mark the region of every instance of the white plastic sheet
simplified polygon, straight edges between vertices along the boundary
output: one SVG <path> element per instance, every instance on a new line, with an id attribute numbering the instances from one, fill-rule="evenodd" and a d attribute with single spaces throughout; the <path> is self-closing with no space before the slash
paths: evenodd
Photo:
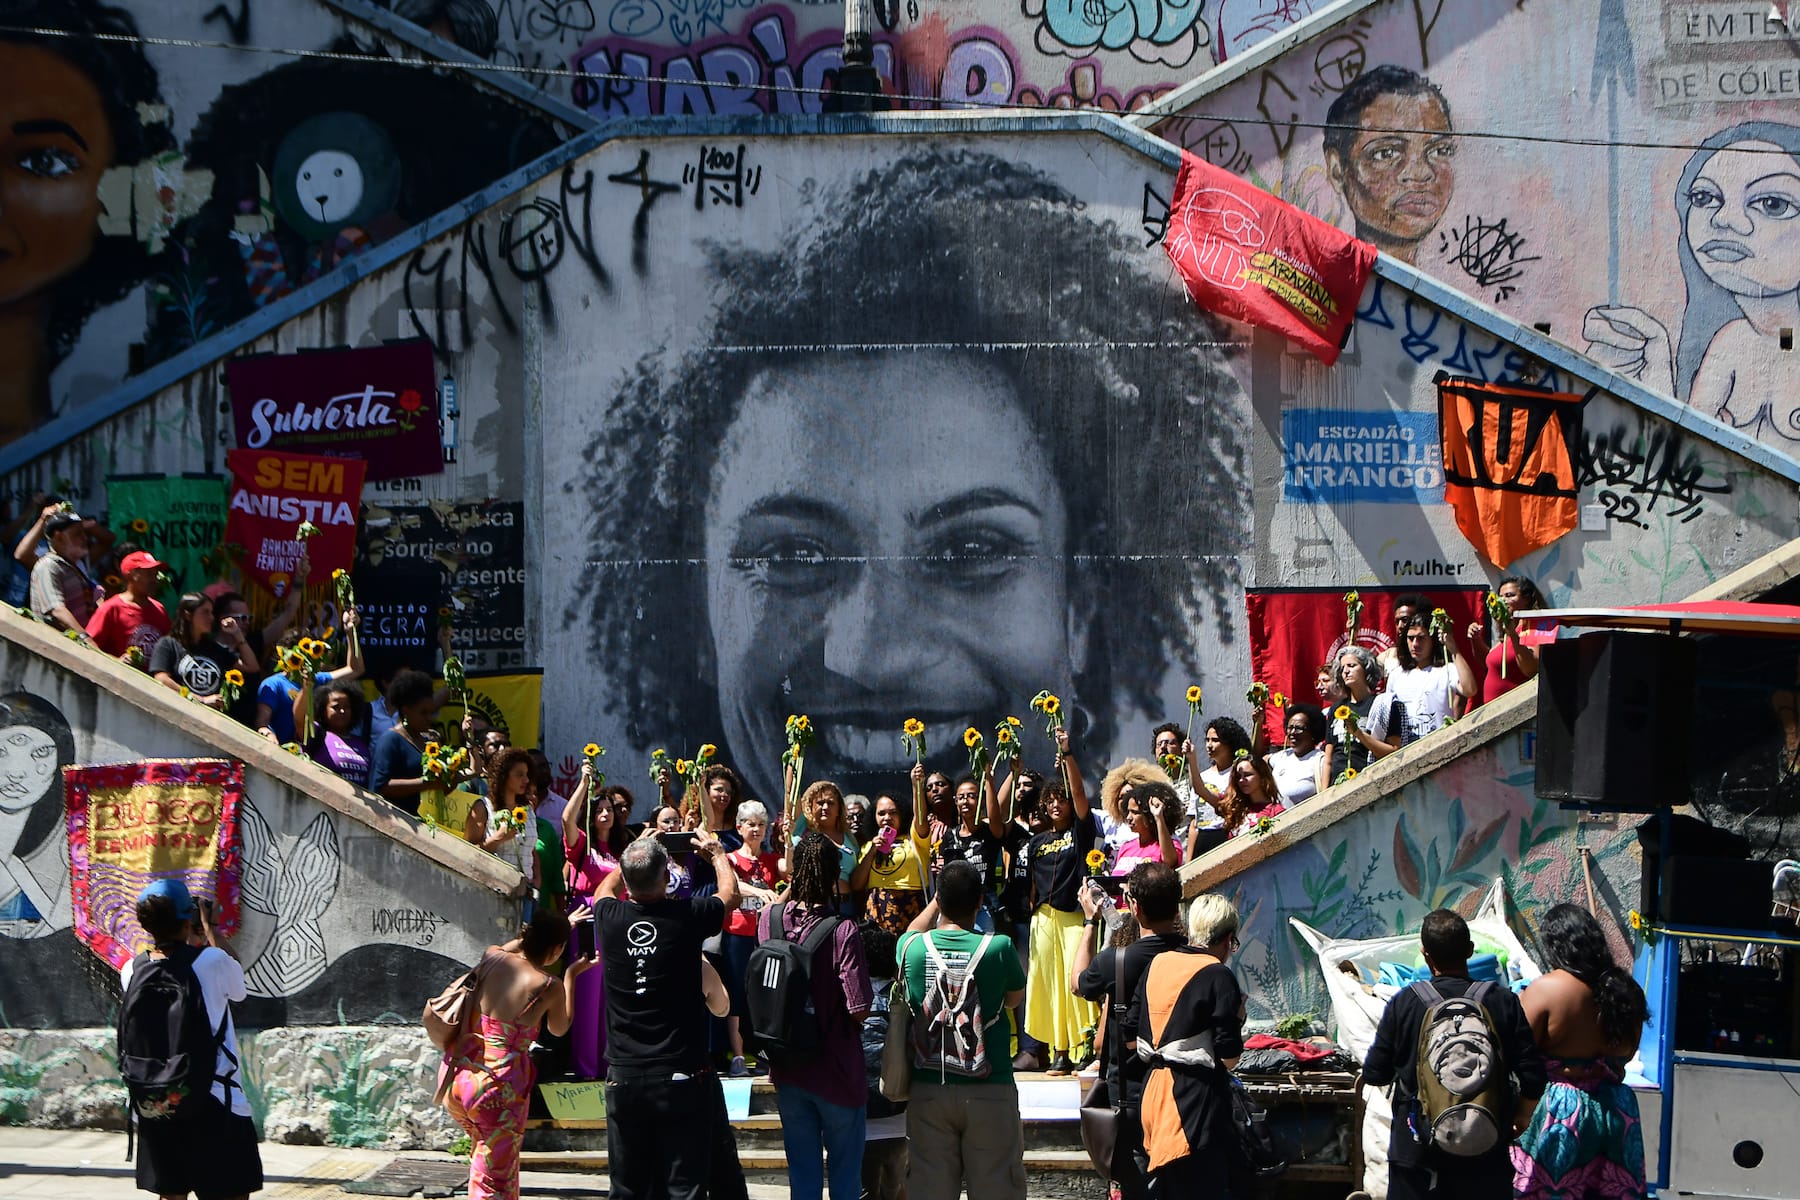
<path id="1" fill-rule="evenodd" d="M 1366 1057 L 1387 1000 L 1372 993 L 1382 962 L 1415 963 L 1419 957 L 1418 934 L 1362 940 L 1332 939 L 1294 917 L 1289 922 L 1316 952 L 1331 1000 L 1339 1045 L 1361 1060 Z M 1501 947 L 1527 983 L 1542 973 L 1506 920 L 1506 899 L 1503 881 L 1496 879 L 1469 925 L 1477 945 Z M 1391 1116 L 1389 1089 L 1364 1087 L 1365 1110 L 1362 1131 L 1365 1168 L 1363 1188 L 1376 1200 L 1385 1200 L 1387 1192 L 1387 1154 Z"/>

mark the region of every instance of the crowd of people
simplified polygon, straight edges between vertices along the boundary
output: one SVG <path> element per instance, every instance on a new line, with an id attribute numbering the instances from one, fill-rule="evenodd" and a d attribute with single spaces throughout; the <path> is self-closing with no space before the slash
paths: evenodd
<path id="1" fill-rule="evenodd" d="M 642 821 L 631 789 L 596 776 L 591 756 L 563 796 L 546 757 L 470 710 L 456 728 L 439 724 L 448 690 L 427 672 L 398 667 L 366 682 L 352 611 L 323 613 L 343 631 L 304 628 L 299 606 L 308 564 L 270 619 L 258 625 L 244 597 L 224 583 L 162 603 L 166 564 L 61 504 L 45 504 L 17 541 L 11 587 L 36 616 L 515 867 L 529 882 L 520 938 L 491 949 L 475 1019 L 444 1062 L 444 1103 L 473 1139 L 472 1196 L 514 1196 L 536 1043 L 564 1044 L 569 1075 L 606 1081 L 612 1186 L 617 1197 L 744 1195 L 719 1079 L 769 1074 L 776 1090 L 793 1191 L 801 1196 L 1025 1194 L 1015 1071 L 1098 1071 L 1123 1103 L 1123 1140 L 1111 1168 L 1117 1195 L 1235 1195 L 1229 1071 L 1242 1046 L 1242 995 L 1230 966 L 1238 915 L 1222 896 L 1199 896 L 1182 915 L 1179 868 L 1229 839 L 1264 833 L 1281 814 L 1532 677 L 1537 654 L 1510 621 L 1490 648 L 1480 621 L 1454 636 L 1418 594 L 1398 597 L 1391 648 L 1379 655 L 1350 643 L 1317 671 L 1317 702 L 1283 701 L 1274 738 L 1253 696 L 1246 723 L 1225 715 L 1155 727 L 1143 757 L 1085 772 L 1069 729 L 1056 724 L 1050 772 L 1010 763 L 959 777 L 918 764 L 888 792 L 852 795 L 825 778 L 788 784 L 786 807 L 750 797 L 740 773 L 717 761 L 683 776 L 664 763 Z M 1584 1170 L 1643 1175 L 1616 1069 L 1635 1041 L 1643 1005 L 1580 910 L 1553 910 L 1544 937 L 1557 968 L 1517 1001 L 1506 989 L 1480 991 L 1515 1083 L 1521 1141 L 1475 1158 L 1442 1155 L 1421 1123 L 1416 1048 L 1428 1003 L 1409 990 L 1391 1004 L 1364 1077 L 1396 1086 L 1393 1195 L 1547 1195 Z M 804 948 L 801 986 L 816 1034 L 802 1052 L 771 1033 L 758 1000 L 771 943 Z M 1427 917 L 1421 947 L 1441 999 L 1466 996 L 1467 930 L 1452 913 Z M 191 904 L 164 895 L 139 910 L 158 946 L 214 949 L 219 941 Z M 217 957 L 206 954 L 209 1013 L 241 995 Z M 1498 590 L 1515 610 L 1543 605 L 1531 581 L 1510 578 Z M 197 1169 L 160 1154 L 145 1158 L 140 1181 Z M 896 1101 L 894 1037 L 907 1037 Z M 316 642 L 297 679 L 291 649 Z M 694 1137 L 693 1117 L 704 1113 L 712 1133 Z M 904 1138 L 878 1137 L 903 1118 Z M 247 1180 L 250 1159 L 227 1160 Z"/>

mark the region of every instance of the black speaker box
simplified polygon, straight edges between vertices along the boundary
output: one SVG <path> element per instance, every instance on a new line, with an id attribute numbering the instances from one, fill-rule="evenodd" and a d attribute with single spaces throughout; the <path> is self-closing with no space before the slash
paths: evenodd
<path id="1" fill-rule="evenodd" d="M 1675 926 L 1759 930 L 1770 929 L 1772 921 L 1772 864 L 1746 859 L 1709 857 L 1682 853 L 1672 855 L 1662 863 L 1659 914 L 1663 920 Z"/>
<path id="2" fill-rule="evenodd" d="M 1647 811 L 1684 804 L 1689 800 L 1691 733 L 1694 715 L 1697 650 L 1692 640 L 1662 634 L 1605 631 L 1547 644 L 1541 648 L 1538 693 L 1535 790 L 1541 798 L 1614 810 Z"/>

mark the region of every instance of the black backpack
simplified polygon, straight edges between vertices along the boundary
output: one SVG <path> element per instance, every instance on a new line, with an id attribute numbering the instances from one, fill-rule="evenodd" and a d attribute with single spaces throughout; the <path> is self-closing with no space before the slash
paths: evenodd
<path id="1" fill-rule="evenodd" d="M 812 999 L 811 968 L 814 955 L 832 937 L 843 918 L 832 916 L 821 917 L 800 943 L 787 939 L 783 920 L 789 906 L 783 903 L 770 913 L 770 937 L 756 946 L 749 957 L 743 985 L 749 1026 L 745 1038 L 773 1059 L 800 1060 L 820 1052 L 822 1037 Z"/>
<path id="2" fill-rule="evenodd" d="M 117 1034 L 118 1066 L 129 1095 L 129 1113 L 136 1121 L 155 1122 L 160 1128 L 189 1120 L 204 1107 L 214 1082 L 224 1083 L 228 1108 L 236 1073 L 237 1058 L 224 1051 L 233 1068 L 228 1075 L 217 1074 L 218 1056 L 224 1048 L 229 1009 L 216 1030 L 210 1025 L 201 984 L 192 966 L 200 951 L 180 945 L 162 959 L 141 953 L 133 964 L 131 980 L 121 1003 Z"/>

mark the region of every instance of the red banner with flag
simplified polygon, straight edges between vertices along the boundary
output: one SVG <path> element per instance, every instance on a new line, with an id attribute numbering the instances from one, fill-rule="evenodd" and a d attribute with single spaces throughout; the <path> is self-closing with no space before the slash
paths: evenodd
<path id="1" fill-rule="evenodd" d="M 1336 361 L 1377 256 L 1376 248 L 1184 151 L 1162 245 L 1181 274 L 1190 297 L 1201 308 L 1281 333 L 1329 366 Z"/>
<path id="2" fill-rule="evenodd" d="M 303 554 L 310 559 L 310 582 L 316 586 L 336 569 L 351 569 L 355 555 L 358 514 L 366 464 L 358 459 L 287 454 L 254 450 L 234 450 L 226 456 L 231 481 L 225 541 L 238 549 L 238 566 L 246 583 L 254 584 L 278 599 L 286 595 L 295 568 Z M 298 536 L 303 522 L 316 526 L 317 534 L 304 540 Z"/>
<path id="3" fill-rule="evenodd" d="M 1323 704 L 1315 686 L 1319 667 L 1331 662 L 1351 641 L 1343 590 L 1307 590 L 1299 591 L 1249 591 L 1246 598 L 1253 678 L 1297 702 Z M 1353 641 L 1378 657 L 1396 644 L 1395 611 L 1397 598 L 1416 591 L 1427 600 L 1426 616 L 1435 608 L 1444 608 L 1463 654 L 1471 655 L 1465 635 L 1470 622 L 1484 619 L 1486 588 L 1431 589 L 1426 587 L 1407 587 L 1384 591 L 1358 589 L 1362 604 Z M 1271 706 L 1263 714 L 1271 742 L 1284 741 L 1284 718 Z M 1471 660 L 1479 680 L 1482 668 Z"/>

